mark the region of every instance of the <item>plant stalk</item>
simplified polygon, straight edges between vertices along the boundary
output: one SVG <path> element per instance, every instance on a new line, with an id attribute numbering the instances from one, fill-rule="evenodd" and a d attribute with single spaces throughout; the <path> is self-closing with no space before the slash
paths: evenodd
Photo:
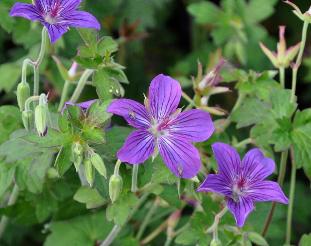
<path id="1" fill-rule="evenodd" d="M 64 106 L 67 99 L 67 97 L 70 85 L 70 81 L 66 80 L 63 88 L 61 97 L 60 102 L 58 109 L 58 112 L 61 112 Z"/>
<path id="2" fill-rule="evenodd" d="M 73 94 L 71 97 L 70 102 L 75 103 L 76 103 L 80 96 L 89 78 L 92 74 L 95 71 L 91 69 L 86 69 L 82 75 Z"/>
<path id="3" fill-rule="evenodd" d="M 14 204 L 15 204 L 16 201 L 18 197 L 19 191 L 19 189 L 17 185 L 15 184 L 13 188 L 13 190 L 9 198 L 8 204 L 6 205 L 10 206 Z M 2 237 L 5 230 L 7 226 L 9 220 L 8 217 L 4 216 L 2 216 L 0 224 L 0 238 Z"/>
<path id="4" fill-rule="evenodd" d="M 292 228 L 292 217 L 294 204 L 295 192 L 296 174 L 296 164 L 294 158 L 292 148 L 291 151 L 291 160 L 292 164 L 291 171 L 290 188 L 289 199 L 289 203 L 287 215 L 287 219 L 286 236 L 286 240 L 285 245 L 290 245 Z"/>
<path id="5" fill-rule="evenodd" d="M 135 165 L 133 165 L 132 173 L 132 177 L 131 192 L 135 193 L 135 191 L 136 193 L 138 189 L 137 182 L 139 167 L 139 165 L 137 164 Z"/>

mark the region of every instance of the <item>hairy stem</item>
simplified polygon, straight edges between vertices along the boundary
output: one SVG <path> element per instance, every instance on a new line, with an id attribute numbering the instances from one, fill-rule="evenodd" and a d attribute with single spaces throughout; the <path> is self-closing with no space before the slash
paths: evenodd
<path id="1" fill-rule="evenodd" d="M 286 167 L 288 156 L 288 150 L 282 152 L 281 157 L 280 167 L 278 177 L 278 182 L 281 187 L 283 186 L 286 171 Z M 276 205 L 276 204 L 274 201 L 271 206 L 270 210 L 266 219 L 262 232 L 262 236 L 265 236 L 268 231 L 270 224 L 272 220 Z"/>
<path id="2" fill-rule="evenodd" d="M 162 232 L 167 226 L 167 220 L 164 221 L 164 222 L 151 233 L 141 241 L 141 244 L 144 245 L 149 243 L 150 242 Z"/>
<path id="3" fill-rule="evenodd" d="M 70 102 L 75 103 L 79 98 L 89 78 L 92 74 L 95 71 L 91 69 L 86 69 L 82 75 L 73 94 L 70 100 Z"/>
<path id="4" fill-rule="evenodd" d="M 67 99 L 68 91 L 69 91 L 70 83 L 68 80 L 66 80 L 63 88 L 61 97 L 60 102 L 58 109 L 58 112 L 61 112 L 64 106 Z"/>
<path id="5" fill-rule="evenodd" d="M 296 174 L 296 166 L 294 158 L 292 148 L 291 151 L 291 160 L 292 164 L 291 171 L 290 188 L 289 199 L 289 203 L 287 215 L 287 219 L 286 236 L 286 240 L 285 244 L 288 245 L 290 245 L 291 238 L 292 224 L 292 216 L 294 204 L 295 192 Z"/>
<path id="6" fill-rule="evenodd" d="M 138 189 L 137 182 L 139 167 L 139 165 L 133 165 L 132 174 L 132 179 L 131 190 L 133 193 L 137 192 Z"/>
<path id="7" fill-rule="evenodd" d="M 33 66 L 34 72 L 34 90 L 33 94 L 34 96 L 39 95 L 39 68 L 43 60 L 45 54 L 47 43 L 47 32 L 46 28 L 43 28 L 42 30 L 42 34 L 41 45 L 39 55 L 37 59 L 34 63 L 34 68 Z"/>
<path id="8" fill-rule="evenodd" d="M 9 206 L 15 204 L 16 201 L 18 197 L 19 191 L 19 189 L 17 185 L 15 184 L 13 188 L 13 190 L 9 198 L 8 204 L 7 205 Z M 5 230 L 9 220 L 6 216 L 2 216 L 0 224 L 0 238 L 1 238 Z"/>
<path id="9" fill-rule="evenodd" d="M 31 110 L 30 105 L 31 103 L 35 101 L 39 101 L 40 97 L 41 96 L 36 95 L 38 96 L 32 96 L 28 98 L 27 99 L 25 102 L 25 108 L 26 112 L 27 110 Z"/>
<path id="10" fill-rule="evenodd" d="M 115 165 L 114 172 L 115 175 L 119 175 L 119 172 L 120 166 L 122 162 L 118 159 Z"/>
<path id="11" fill-rule="evenodd" d="M 283 89 L 284 87 L 285 89 L 285 68 L 284 67 L 280 67 L 279 70 L 279 75 L 280 83 Z"/>
<path id="12" fill-rule="evenodd" d="M 122 226 L 118 225 L 115 225 L 109 234 L 106 238 L 100 245 L 101 246 L 109 246 L 114 240 L 120 232 L 122 230 Z M 147 198 L 149 194 L 150 193 L 147 193 L 141 196 L 141 197 L 134 208 L 133 209 L 128 217 L 126 222 L 125 225 L 129 221 L 139 208 L 145 201 Z"/>
<path id="13" fill-rule="evenodd" d="M 140 240 L 142 236 L 145 231 L 146 228 L 155 212 L 158 206 L 158 200 L 157 197 L 151 206 L 142 223 L 136 236 L 136 239 L 139 240 Z"/>
<path id="14" fill-rule="evenodd" d="M 224 207 L 219 213 L 215 215 L 214 224 L 213 222 L 212 226 L 207 229 L 206 233 L 212 233 L 213 235 L 213 239 L 218 241 L 218 227 L 220 220 L 225 214 L 228 210 L 227 206 L 224 206 Z"/>
<path id="15" fill-rule="evenodd" d="M 293 68 L 292 83 L 291 98 L 291 102 L 294 102 L 295 98 L 296 89 L 297 77 L 298 70 L 301 64 L 302 60 L 302 58 L 306 42 L 307 34 L 309 23 L 308 21 L 304 21 L 302 32 L 302 36 L 300 46 L 299 52 L 297 57 L 296 62 Z"/>

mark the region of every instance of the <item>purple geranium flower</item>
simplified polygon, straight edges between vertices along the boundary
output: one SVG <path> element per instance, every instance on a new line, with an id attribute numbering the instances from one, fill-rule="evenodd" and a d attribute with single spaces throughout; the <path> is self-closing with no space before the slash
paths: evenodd
<path id="1" fill-rule="evenodd" d="M 100 25 L 94 16 L 86 12 L 76 10 L 80 4 L 82 0 L 33 0 L 34 4 L 19 3 L 15 3 L 11 10 L 10 15 L 22 17 L 28 19 L 32 21 L 39 21 L 45 26 L 48 31 L 51 42 L 54 43 L 58 39 L 66 32 L 67 32 L 69 27 L 85 28 L 89 28 L 100 29 Z"/>
<path id="2" fill-rule="evenodd" d="M 93 99 L 91 100 L 79 103 L 73 103 L 69 101 L 65 102 L 65 104 L 62 110 L 62 114 L 67 107 L 68 106 L 76 106 L 80 107 L 81 110 L 85 112 L 86 111 L 90 108 L 91 105 L 97 101 L 97 99 Z"/>
<path id="3" fill-rule="evenodd" d="M 123 117 L 129 124 L 138 129 L 130 134 L 122 148 L 118 151 L 117 155 L 120 160 L 132 164 L 141 164 L 151 156 L 159 152 L 168 168 L 178 177 L 191 178 L 197 174 L 200 168 L 201 164 L 199 152 L 192 144 L 192 142 L 200 142 L 208 139 L 214 131 L 213 123 L 209 114 L 204 111 L 195 109 L 183 112 L 177 109 L 181 96 L 182 91 L 179 83 L 170 77 L 161 74 L 155 77 L 152 81 L 149 90 L 149 100 L 145 100 L 145 107 L 141 104 L 135 101 L 127 99 L 118 99 L 113 101 L 109 106 L 107 111 Z"/>
<path id="4" fill-rule="evenodd" d="M 265 180 L 266 177 L 272 174 L 275 168 L 275 164 L 273 160 L 269 158 L 266 158 L 260 150 L 256 148 L 248 151 L 242 161 L 240 160 L 240 156 L 234 148 L 224 143 L 214 143 L 212 147 L 219 169 L 219 174 L 209 174 L 205 180 L 197 190 L 201 192 L 215 192 L 224 195 L 227 201 L 227 207 L 234 216 L 238 227 L 242 227 L 248 215 L 254 208 L 254 202 L 259 202 L 272 201 L 287 204 L 288 200 L 281 189 L 278 183 Z"/>

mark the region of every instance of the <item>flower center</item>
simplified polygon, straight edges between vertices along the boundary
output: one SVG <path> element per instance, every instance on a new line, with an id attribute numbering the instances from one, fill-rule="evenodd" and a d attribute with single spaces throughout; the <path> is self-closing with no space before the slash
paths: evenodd
<path id="1" fill-rule="evenodd" d="M 245 179 L 244 178 L 240 178 L 233 184 L 232 193 L 232 199 L 236 202 L 240 201 L 239 200 L 239 197 L 244 195 L 247 189 L 247 183 Z"/>
<path id="2" fill-rule="evenodd" d="M 158 137 L 164 135 L 166 132 L 167 127 L 168 129 L 169 119 L 165 119 L 160 122 L 161 123 L 157 122 L 154 118 L 152 121 L 151 128 L 150 126 L 149 131 L 156 137 Z"/>
<path id="3" fill-rule="evenodd" d="M 44 19 L 47 23 L 52 24 L 56 24 L 57 23 L 57 19 L 55 15 L 54 17 L 51 13 L 49 13 L 45 15 Z"/>

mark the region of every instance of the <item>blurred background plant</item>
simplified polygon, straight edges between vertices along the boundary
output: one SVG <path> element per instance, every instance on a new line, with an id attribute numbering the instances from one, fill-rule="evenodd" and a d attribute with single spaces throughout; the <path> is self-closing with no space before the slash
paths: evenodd
<path id="1" fill-rule="evenodd" d="M 95 15 L 102 25 L 100 36 L 111 36 L 114 40 L 106 38 L 115 60 L 124 67 L 126 76 L 121 78 L 121 82 L 131 82 L 124 85 L 126 97 L 142 101 L 150 80 L 155 74 L 162 73 L 169 74 L 181 82 L 185 93 L 184 105 L 189 101 L 199 107 L 205 107 L 208 99 L 214 107 L 204 109 L 215 114 L 214 119 L 231 110 L 237 99 L 236 89 L 248 95 L 247 101 L 251 107 L 236 112 L 232 117 L 239 127 L 246 127 L 241 130 L 232 125 L 219 137 L 228 140 L 233 135 L 237 139 L 247 139 L 251 124 L 257 124 L 252 130 L 252 137 L 256 138 L 256 143 L 272 155 L 272 147 L 265 140 L 258 137 L 263 119 L 272 122 L 260 115 L 260 105 L 250 97 L 254 95 L 265 101 L 270 95 L 269 91 L 278 86 L 272 75 L 277 74 L 272 71 L 261 74 L 264 70 L 274 70 L 272 65 L 260 49 L 259 42 L 263 43 L 273 51 L 278 41 L 278 25 L 286 25 L 286 42 L 292 46 L 301 40 L 301 22 L 282 1 L 272 0 L 225 0 L 217 1 L 187 0 L 83 0 L 83 8 Z M 113 226 L 106 221 L 102 211 L 92 214 L 88 213 L 84 206 L 97 207 L 107 202 L 103 197 L 108 198 L 107 189 L 78 188 L 80 182 L 69 175 L 59 181 L 56 173 L 49 169 L 49 181 L 43 185 L 43 180 L 46 174 L 47 166 L 37 165 L 45 161 L 38 158 L 36 163 L 26 163 L 24 169 L 19 169 L 18 176 L 27 194 L 14 207 L 0 208 L 0 214 L 13 218 L 8 230 L 0 245 L 41 245 L 45 240 L 45 245 L 72 245 L 72 239 L 79 245 L 92 245 L 92 239 L 103 239 Z M 15 91 L 21 75 L 21 65 L 24 58 L 36 56 L 40 46 L 41 26 L 23 19 L 9 17 L 9 10 L 16 1 L 10 0 L 1 0 L 0 5 L 0 96 L 1 105 L 16 105 Z M 49 96 L 50 107 L 57 109 L 57 101 L 61 94 L 64 82 L 64 71 L 69 68 L 75 58 L 84 67 L 90 66 L 89 60 L 80 53 L 77 59 L 77 48 L 84 44 L 77 30 L 73 29 L 47 51 L 54 59 L 45 59 L 41 67 L 41 86 Z M 303 234 L 311 232 L 311 213 L 309 207 L 311 200 L 310 184 L 304 172 L 300 169 L 297 174 L 296 201 L 295 206 L 293 220 L 293 241 L 296 245 Z M 22 123 L 18 109 L 12 106 L 2 106 L 0 110 L 0 164 L 15 156 L 14 151 L 28 152 L 18 143 L 6 142 L 15 130 L 21 128 Z M 161 206 L 158 198 L 155 206 L 151 200 L 134 216 L 134 221 L 142 219 L 148 211 L 157 207 L 159 216 L 152 219 L 148 232 L 155 230 L 164 216 L 173 213 L 172 208 L 184 209 L 175 195 L 175 188 L 165 186 L 166 192 L 159 192 L 159 197 L 170 205 Z M 205 246 L 208 240 L 202 229 L 207 223 L 211 224 L 213 218 L 202 211 L 193 215 L 191 219 L 192 228 L 176 235 L 175 245 L 192 245 L 196 242 Z M 298 78 L 297 96 L 300 111 L 311 106 L 311 45 L 307 42 L 305 52 L 305 59 Z M 216 92 L 226 92 L 216 97 L 208 98 L 213 94 L 210 87 L 199 92 L 200 97 L 191 101 L 199 83 L 223 57 L 226 61 L 222 75 L 222 87 L 209 86 L 221 89 Z M 267 238 L 270 245 L 279 245 L 284 236 L 286 212 L 285 207 L 280 207 L 275 214 Z M 260 233 L 270 204 L 258 204 L 256 212 L 251 215 L 246 228 Z M 0 165 L 0 196 L 5 198 L 15 172 L 14 165 Z M 116 152 L 129 131 L 126 127 L 107 133 L 107 137 L 110 141 L 105 148 Z M 109 220 L 125 220 L 128 214 L 127 208 L 120 202 L 110 209 L 107 216 Z M 127 227 L 115 245 L 137 245 L 137 238 L 133 237 L 132 228 Z M 95 87 L 88 85 L 80 98 L 81 101 L 97 98 Z M 238 231 L 234 228 L 225 228 L 223 237 L 244 237 L 246 232 Z M 179 223 L 183 226 L 192 214 L 192 208 L 186 208 Z M 283 150 L 285 140 L 275 139 L 271 141 L 276 149 Z M 211 211 L 218 211 L 208 198 L 203 198 L 204 209 L 214 208 Z M 306 10 L 310 7 L 311 1 L 295 1 L 301 9 Z M 282 114 L 277 121 L 283 131 L 287 131 L 287 125 Z M 120 199 L 126 199 L 135 205 L 136 201 L 132 195 L 125 195 Z M 151 245 L 163 245 L 166 236 L 159 233 L 160 241 Z M 35 178 L 26 178 L 29 169 L 35 169 Z M 287 72 L 285 76 L 287 80 L 286 86 L 290 89 L 291 74 Z M 248 115 L 253 113 L 255 107 L 259 113 L 249 121 Z M 285 190 L 288 195 L 289 175 L 285 178 Z M 106 156 L 105 161 L 112 164 L 113 152 L 110 156 Z M 311 245 L 310 237 L 305 236 L 306 245 Z M 54 144 L 47 141 L 42 147 L 50 147 Z M 140 185 L 145 184 L 149 176 L 145 176 Z M 104 186 L 95 180 L 95 188 Z M 123 121 L 116 119 L 116 124 L 124 125 Z M 51 216 L 55 222 L 46 223 Z M 156 175 L 162 175 L 164 170 L 159 170 Z M 252 241 L 259 244 L 254 235 Z M 226 123 L 219 120 L 218 126 Z M 125 179 L 125 186 L 131 181 Z M 275 159 L 279 163 L 279 158 L 276 154 Z M 310 176 L 311 167 L 306 173 Z M 74 85 L 68 89 L 73 92 Z M 111 166 L 107 173 L 113 172 Z M 248 86 L 252 83 L 259 87 Z M 282 96 L 275 100 L 282 101 Z M 230 216 L 223 219 L 230 221 Z M 211 165 L 216 165 L 212 159 Z M 101 149 L 99 153 L 106 153 Z"/>

